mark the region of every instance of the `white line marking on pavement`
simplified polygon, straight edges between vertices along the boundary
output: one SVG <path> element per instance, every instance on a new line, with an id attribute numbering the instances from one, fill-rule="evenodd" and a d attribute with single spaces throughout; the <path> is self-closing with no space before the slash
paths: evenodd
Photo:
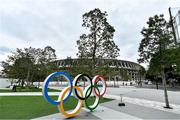
<path id="1" fill-rule="evenodd" d="M 114 110 L 103 106 L 98 106 L 92 113 L 91 111 L 92 114 L 103 120 L 107 120 L 108 118 L 108 120 L 112 119 L 110 120 L 114 119 L 119 120 L 120 119 L 133 120 L 131 119 L 136 120 L 143 120 L 141 119 L 136 117 L 128 114 L 117 111 Z M 84 110 L 89 111 L 88 109 L 84 108 L 83 107 Z"/>
<path id="2" fill-rule="evenodd" d="M 13 93 L 0 93 L 0 96 L 42 96 L 42 92 L 15 92 Z M 59 92 L 48 92 L 49 95 L 59 95 Z"/>
<path id="3" fill-rule="evenodd" d="M 160 102 L 156 101 L 154 101 L 143 99 L 133 98 L 127 97 L 123 97 L 123 101 L 126 102 L 142 106 L 156 109 L 164 111 L 173 113 L 178 114 L 180 114 L 180 105 L 170 104 L 170 106 L 174 109 L 170 109 L 164 108 L 165 104 L 165 103 Z M 120 96 L 114 95 L 107 95 L 106 93 L 105 97 L 114 99 L 119 100 L 121 99 Z"/>

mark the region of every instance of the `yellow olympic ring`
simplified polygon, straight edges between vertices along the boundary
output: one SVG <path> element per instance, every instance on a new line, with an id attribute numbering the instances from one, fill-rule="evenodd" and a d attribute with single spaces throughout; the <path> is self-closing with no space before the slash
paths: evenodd
<path id="1" fill-rule="evenodd" d="M 80 110 L 82 108 L 83 102 L 83 101 L 79 99 L 78 102 L 78 103 L 76 107 L 73 111 L 69 112 L 68 112 L 64 110 L 63 101 L 63 99 L 68 91 L 70 90 L 70 87 L 67 87 L 62 91 L 60 99 L 61 102 L 62 101 L 61 103 L 60 101 L 60 107 L 59 105 L 59 107 L 61 111 L 61 113 L 67 117 L 72 117 L 76 115 Z M 73 86 L 75 90 L 76 89 L 79 91 L 81 96 L 83 96 L 83 91 L 77 86 Z"/>

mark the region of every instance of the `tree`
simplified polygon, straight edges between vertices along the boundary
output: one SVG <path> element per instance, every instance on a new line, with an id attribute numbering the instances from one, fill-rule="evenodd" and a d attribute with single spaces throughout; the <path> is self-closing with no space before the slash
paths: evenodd
<path id="1" fill-rule="evenodd" d="M 25 82 L 26 82 L 28 86 L 35 81 L 39 81 L 43 79 L 45 79 L 46 76 L 54 70 L 56 69 L 56 65 L 52 62 L 56 60 L 55 50 L 49 46 L 48 46 L 43 49 L 37 48 L 28 47 L 30 48 L 19 49 L 17 48 L 16 52 L 13 52 L 12 55 L 8 56 L 8 58 L 6 61 L 2 61 L 0 65 L 4 68 L 3 71 L 9 78 L 14 78 L 19 79 L 19 82 L 23 88 Z"/>
<path id="2" fill-rule="evenodd" d="M 154 17 L 150 17 L 148 22 L 147 23 L 147 28 L 144 27 L 141 32 L 141 33 L 143 36 L 143 38 L 140 44 L 138 52 L 140 53 L 140 58 L 137 60 L 141 63 L 145 62 L 149 62 L 151 60 L 151 64 L 153 60 L 157 60 L 156 59 L 151 59 L 154 57 L 157 55 L 159 56 L 159 59 L 157 61 L 160 63 L 158 66 L 160 65 L 160 71 L 161 77 L 163 81 L 165 98 L 166 107 L 168 108 L 170 107 L 169 104 L 168 97 L 167 93 L 165 76 L 164 71 L 165 60 L 164 57 L 164 53 L 166 49 L 171 47 L 172 43 L 172 34 L 169 30 L 169 23 L 165 20 L 163 15 L 155 15 Z"/>
<path id="3" fill-rule="evenodd" d="M 172 34 L 169 30 L 169 23 L 165 20 L 163 15 L 162 14 L 160 15 L 155 15 L 154 17 L 150 17 L 148 22 L 147 23 L 147 28 L 144 27 L 141 32 L 141 33 L 143 36 L 143 38 L 139 46 L 138 52 L 141 54 L 139 54 L 140 58 L 138 60 L 139 63 L 148 62 L 159 50 L 159 54 L 163 53 L 164 49 L 171 46 L 169 45 L 173 42 L 172 39 Z"/>
<path id="4" fill-rule="evenodd" d="M 164 50 L 163 54 L 164 62 L 165 64 L 166 62 L 165 69 L 165 73 L 167 77 L 167 78 L 178 79 L 178 78 L 173 77 L 176 76 L 180 76 L 180 54 L 179 50 L 180 52 L 180 47 L 174 47 L 172 48 L 171 48 Z M 148 74 L 152 76 L 155 76 L 156 78 L 160 76 L 159 71 L 161 70 L 160 61 L 160 54 L 158 53 L 156 54 L 155 54 L 153 58 L 150 61 L 149 69 L 148 70 Z M 171 73 L 171 77 L 169 76 Z"/>
<path id="5" fill-rule="evenodd" d="M 46 46 L 42 52 L 42 53 L 44 60 L 40 62 L 48 63 L 55 60 L 56 58 L 55 49 L 54 49 L 50 46 Z"/>
<path id="6" fill-rule="evenodd" d="M 96 66 L 96 62 L 98 58 L 117 58 L 115 57 L 119 56 L 119 52 L 120 50 L 113 40 L 114 33 L 115 31 L 114 27 L 110 25 L 107 21 L 107 13 L 105 12 L 101 12 L 101 10 L 97 8 L 88 12 L 83 15 L 83 22 L 82 27 L 84 27 L 89 31 L 84 34 L 81 35 L 79 40 L 77 40 L 78 51 L 77 55 L 79 56 L 77 57 L 83 58 L 92 59 L 91 64 L 91 72 L 94 71 L 94 70 Z"/>
<path id="7" fill-rule="evenodd" d="M 180 51 L 179 53 L 180 49 L 180 46 L 176 46 L 170 49 L 168 49 L 165 51 L 164 58 L 166 61 L 167 66 L 172 67 L 173 67 L 174 71 L 174 73 L 179 75 L 180 77 Z"/>

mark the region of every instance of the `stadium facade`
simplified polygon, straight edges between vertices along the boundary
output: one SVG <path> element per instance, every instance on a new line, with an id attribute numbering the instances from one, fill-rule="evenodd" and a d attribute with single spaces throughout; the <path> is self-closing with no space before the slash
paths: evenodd
<path id="1" fill-rule="evenodd" d="M 128 81 L 129 80 L 139 81 L 142 80 L 144 78 L 144 74 L 143 71 L 145 71 L 144 67 L 134 62 L 122 60 L 114 59 L 97 59 L 99 60 L 95 63 L 99 63 L 95 66 L 99 67 L 98 66 L 103 68 L 103 65 L 106 63 L 108 63 L 108 67 L 112 69 L 113 69 L 113 68 L 117 70 L 117 69 L 126 71 L 126 73 L 129 77 Z M 57 60 L 56 63 L 59 68 L 69 68 L 67 67 L 74 66 L 75 64 L 76 68 L 81 61 L 81 59 L 76 59 L 70 58 L 68 61 L 67 59 L 69 58 L 65 59 Z M 111 76 L 111 78 L 114 77 L 114 79 L 119 80 L 123 80 L 122 78 L 122 74 L 120 71 L 119 74 L 115 75 L 116 76 Z"/>

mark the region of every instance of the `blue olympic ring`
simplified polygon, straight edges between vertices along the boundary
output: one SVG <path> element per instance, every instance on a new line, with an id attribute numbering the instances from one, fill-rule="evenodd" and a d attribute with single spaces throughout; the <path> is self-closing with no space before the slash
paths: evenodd
<path id="1" fill-rule="evenodd" d="M 48 86 L 50 81 L 57 76 L 61 76 L 65 77 L 68 82 L 69 82 L 70 86 L 70 91 L 66 98 L 62 101 L 65 102 L 66 102 L 66 100 L 70 97 L 73 90 L 72 78 L 71 77 L 67 72 L 55 72 L 51 74 L 45 79 L 45 80 L 43 84 L 43 90 L 42 88 L 43 95 L 46 100 L 52 104 L 57 105 L 59 105 L 61 101 L 55 101 L 51 98 L 49 97 L 48 92 Z"/>

